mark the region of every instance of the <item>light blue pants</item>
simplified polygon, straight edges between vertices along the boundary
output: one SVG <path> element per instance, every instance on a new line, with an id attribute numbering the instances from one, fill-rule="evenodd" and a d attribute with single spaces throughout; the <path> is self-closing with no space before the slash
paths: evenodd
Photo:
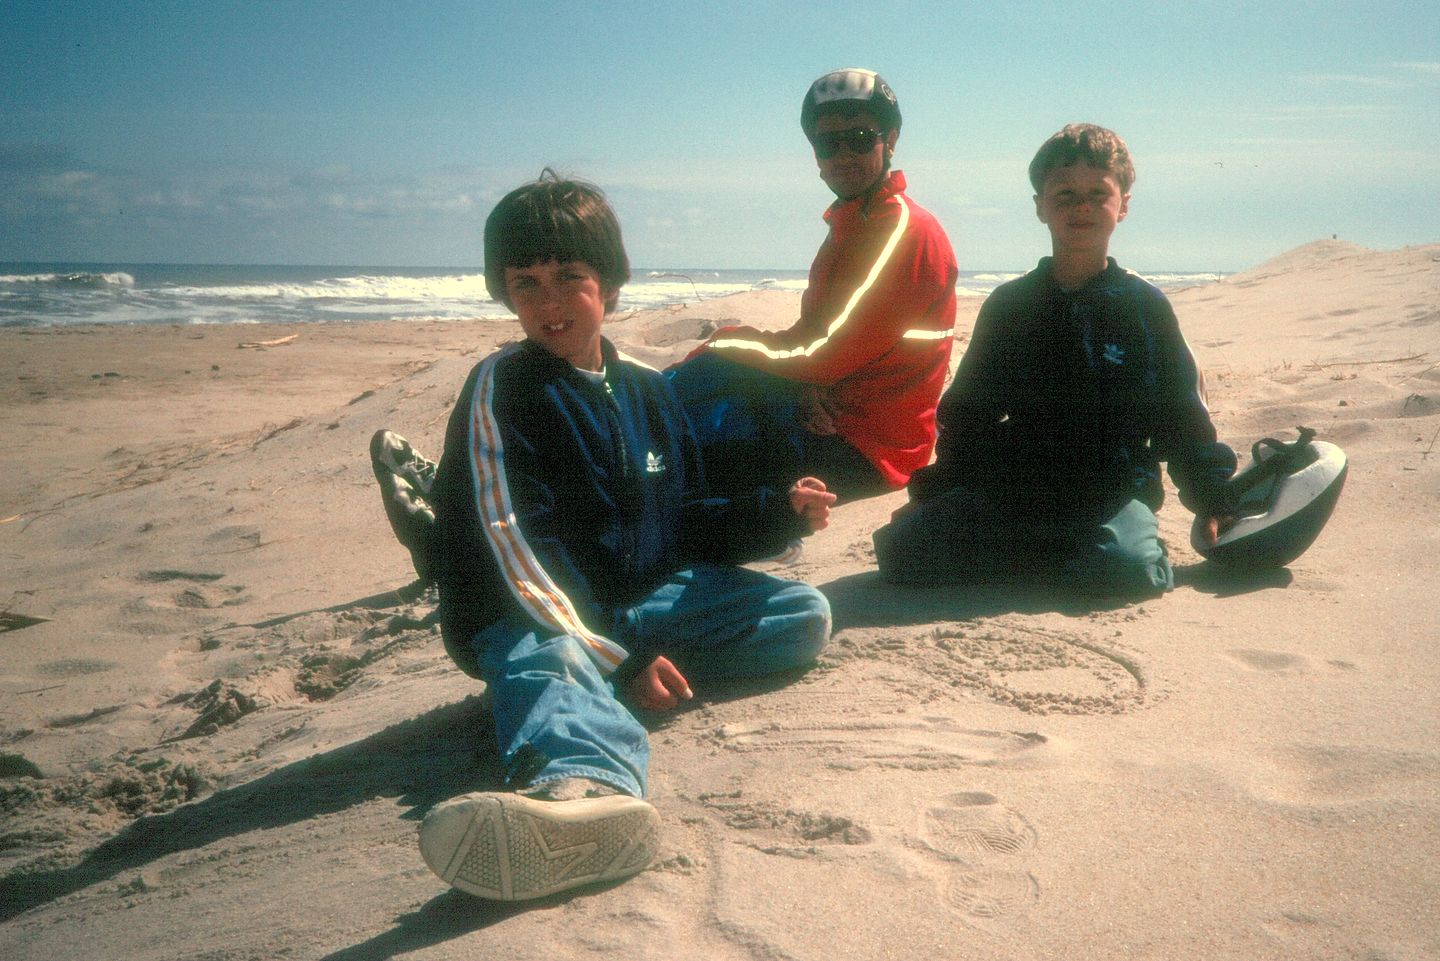
<path id="1" fill-rule="evenodd" d="M 497 740 L 510 786 L 536 786 L 571 776 L 598 780 L 635 797 L 645 797 L 649 749 L 647 733 L 573 635 L 540 635 L 532 622 L 516 618 L 499 621 L 474 636 L 472 643 L 492 696 Z M 663 652 L 694 685 L 707 679 L 762 675 L 812 664 L 828 639 L 831 622 L 828 600 L 813 587 L 741 568 L 702 565 L 676 574 L 644 600 L 624 612 L 614 638 L 641 666 Z"/>

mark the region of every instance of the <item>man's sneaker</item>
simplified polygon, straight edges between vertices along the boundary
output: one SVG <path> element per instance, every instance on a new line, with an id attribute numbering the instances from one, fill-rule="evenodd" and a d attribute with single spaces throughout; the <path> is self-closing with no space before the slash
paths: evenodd
<path id="1" fill-rule="evenodd" d="M 430 565 L 431 541 L 435 523 L 434 512 L 426 500 L 433 484 L 436 465 L 416 452 L 404 438 L 383 428 L 371 437 L 370 450 L 373 471 L 381 489 L 384 509 L 395 536 L 410 552 L 415 569 L 421 580 L 432 580 Z"/>
<path id="2" fill-rule="evenodd" d="M 420 828 L 420 850 L 428 866 L 446 882 L 467 893 L 492 900 L 515 901 L 541 897 L 583 885 L 621 879 L 640 872 L 654 857 L 660 821 L 654 808 L 645 801 L 622 794 L 569 800 L 545 800 L 514 793 L 471 793 L 441 803 L 426 816 Z"/>
<path id="3" fill-rule="evenodd" d="M 428 501 L 438 465 L 414 450 L 407 440 L 393 431 L 382 429 L 372 436 L 370 447 L 372 464 L 378 479 L 382 471 L 405 480 L 422 498 Z"/>

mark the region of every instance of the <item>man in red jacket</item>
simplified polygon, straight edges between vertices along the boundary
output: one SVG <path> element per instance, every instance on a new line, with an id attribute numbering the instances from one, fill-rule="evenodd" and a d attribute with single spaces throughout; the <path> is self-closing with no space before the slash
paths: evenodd
<path id="1" fill-rule="evenodd" d="M 698 433 L 713 488 L 735 492 L 801 475 L 816 475 L 844 501 L 903 488 L 911 474 L 930 460 L 935 440 L 935 409 L 946 378 L 953 337 L 957 264 L 946 234 L 934 217 L 906 196 L 904 174 L 890 167 L 902 119 L 892 88 L 874 71 L 849 68 L 826 73 L 811 85 L 802 104 L 801 125 L 813 148 L 821 178 L 838 198 L 823 214 L 830 230 L 812 265 L 798 323 L 783 332 L 763 332 L 746 326 L 724 327 L 668 374 Z"/>

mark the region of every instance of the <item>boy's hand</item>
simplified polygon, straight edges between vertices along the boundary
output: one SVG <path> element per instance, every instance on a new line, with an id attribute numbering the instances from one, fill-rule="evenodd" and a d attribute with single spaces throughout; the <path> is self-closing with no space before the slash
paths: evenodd
<path id="1" fill-rule="evenodd" d="M 1232 515 L 1217 515 L 1213 516 L 1197 516 L 1194 523 L 1194 533 L 1207 548 L 1214 546 L 1219 536 L 1235 524 L 1238 519 Z"/>
<path id="2" fill-rule="evenodd" d="M 690 700 L 693 694 L 686 680 L 673 663 L 663 656 L 657 656 L 650 664 L 630 681 L 627 688 L 628 695 L 644 709 L 654 711 L 672 710 L 682 700 Z"/>
<path id="3" fill-rule="evenodd" d="M 836 495 L 827 491 L 825 484 L 815 477 L 804 477 L 795 482 L 789 492 L 790 503 L 795 512 L 806 519 L 812 532 L 824 529 L 828 524 L 830 507 L 837 499 Z"/>

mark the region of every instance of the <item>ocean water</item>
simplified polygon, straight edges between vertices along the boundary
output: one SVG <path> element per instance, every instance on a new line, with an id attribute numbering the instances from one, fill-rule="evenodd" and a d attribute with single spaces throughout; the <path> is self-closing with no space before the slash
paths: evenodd
<path id="1" fill-rule="evenodd" d="M 64 263 L 48 264 L 0 263 L 0 327 L 50 326 L 76 324 L 239 324 L 332 321 L 355 322 L 397 319 L 504 319 L 513 315 L 489 296 L 482 273 L 474 268 L 426 268 Z M 639 310 L 699 301 L 757 289 L 805 290 L 806 271 L 790 270 L 636 269 L 621 294 L 619 311 Z M 963 272 L 956 288 L 961 297 L 981 297 L 1024 270 Z M 1217 280 L 1215 273 L 1170 272 L 1146 276 L 1166 290 Z"/>

